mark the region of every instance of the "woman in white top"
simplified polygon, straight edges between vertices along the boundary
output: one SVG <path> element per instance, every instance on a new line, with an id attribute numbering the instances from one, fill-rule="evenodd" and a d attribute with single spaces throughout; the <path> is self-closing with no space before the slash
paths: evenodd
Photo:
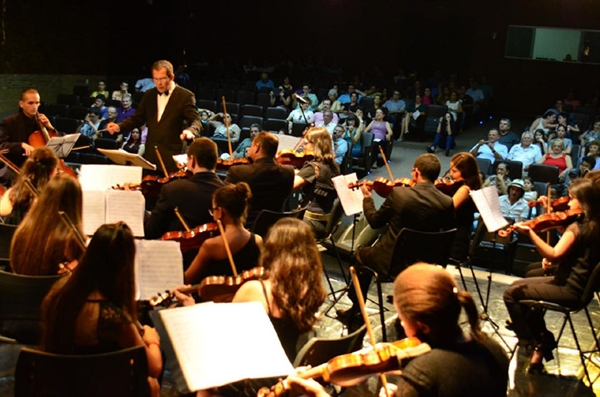
<path id="1" fill-rule="evenodd" d="M 450 99 L 444 104 L 448 107 L 448 111 L 452 116 L 455 122 L 457 122 L 458 115 L 463 113 L 462 105 L 461 101 L 458 99 L 458 95 L 456 91 L 452 91 L 450 95 Z"/>
<path id="2" fill-rule="evenodd" d="M 530 127 L 530 132 L 533 133 L 538 129 L 543 129 L 546 136 L 548 136 L 551 130 L 554 130 L 557 126 L 556 122 L 557 116 L 557 112 L 553 109 L 548 109 L 543 115 L 543 116 L 534 120 Z"/>

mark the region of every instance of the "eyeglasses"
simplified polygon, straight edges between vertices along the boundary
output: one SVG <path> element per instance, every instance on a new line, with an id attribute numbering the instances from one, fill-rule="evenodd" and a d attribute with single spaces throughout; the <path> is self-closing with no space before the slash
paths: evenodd
<path id="1" fill-rule="evenodd" d="M 163 77 L 161 78 L 152 78 L 153 82 L 157 83 L 158 82 L 165 82 L 169 80 L 169 78 L 167 77 Z"/>
<path id="2" fill-rule="evenodd" d="M 208 211 L 210 215 L 210 216 L 214 216 L 214 212 L 221 207 L 215 207 L 208 210 Z"/>

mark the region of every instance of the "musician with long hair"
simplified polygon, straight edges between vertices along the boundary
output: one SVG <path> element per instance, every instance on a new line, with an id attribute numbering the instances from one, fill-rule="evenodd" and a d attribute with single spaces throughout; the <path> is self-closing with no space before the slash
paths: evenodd
<path id="1" fill-rule="evenodd" d="M 31 155 L 25 162 L 21 168 L 20 173 L 12 187 L 7 190 L 0 200 L 0 216 L 4 217 L 4 222 L 8 224 L 18 225 L 34 203 L 36 196 L 28 184 L 28 180 L 37 192 L 41 193 L 48 182 L 57 173 L 58 159 L 54 151 L 44 146 L 34 149 Z"/>
<path id="2" fill-rule="evenodd" d="M 152 395 L 158 396 L 160 388 L 156 379 L 162 372 L 162 358 L 160 350 L 160 339 L 157 332 L 151 327 L 144 326 L 142 334 L 137 321 L 134 268 L 135 258 L 135 245 L 132 232 L 125 223 L 103 225 L 96 231 L 79 264 L 73 271 L 70 277 L 66 277 L 55 285 L 43 302 L 42 311 L 44 329 L 41 347 L 44 351 L 60 354 L 98 354 L 115 351 L 136 346 L 144 346 L 148 357 L 149 381 Z"/>
<path id="3" fill-rule="evenodd" d="M 15 273 L 36 276 L 53 275 L 59 272 L 61 264 L 69 263 L 71 268 L 83 253 L 74 230 L 63 222 L 59 213 L 61 211 L 65 212 L 82 235 L 82 191 L 78 180 L 66 174 L 52 178 L 47 184 L 37 202 L 27 214 L 17 229 L 12 240 L 10 254 L 10 266 Z"/>
<path id="4" fill-rule="evenodd" d="M 294 190 L 302 189 L 303 199 L 301 206 L 306 208 L 304 220 L 310 225 L 317 238 L 323 237 L 325 233 L 325 228 L 337 194 L 333 185 L 332 178 L 340 174 L 340 167 L 335 161 L 335 156 L 332 145 L 332 138 L 328 130 L 323 127 L 313 127 L 308 130 L 305 137 L 305 150 L 314 152 L 314 160 L 307 162 L 296 174 L 294 182 Z"/>
<path id="5" fill-rule="evenodd" d="M 520 304 L 520 300 L 545 300 L 569 307 L 578 304 L 594 268 L 600 260 L 600 248 L 598 244 L 600 237 L 600 188 L 592 179 L 582 178 L 574 181 L 569 188 L 569 206 L 571 210 L 582 210 L 583 218 L 569 225 L 555 246 L 551 246 L 528 226 L 519 223 L 515 224 L 516 230 L 529 236 L 539 252 L 545 260 L 542 265 L 546 267 L 552 264 L 559 264 L 553 277 L 532 277 L 514 281 L 504 294 L 504 300 L 511 319 L 510 326 L 516 334 L 522 346 L 530 345 L 534 348 L 528 371 L 532 373 L 545 373 L 542 359 L 548 361 L 554 358 L 552 352 L 557 346 L 554 336 L 546 327 L 543 312 L 539 310 L 532 310 Z"/>
<path id="6" fill-rule="evenodd" d="M 262 242 L 261 236 L 252 233 L 243 227 L 252 195 L 249 185 L 243 181 L 234 185 L 230 184 L 217 189 L 213 196 L 211 213 L 214 220 L 222 223 L 225 235 L 207 239 L 202 245 L 197 255 L 185 273 L 185 282 L 192 284 L 198 283 L 208 275 L 223 275 L 230 276 L 234 274 L 228 257 L 225 238 L 230 250 L 238 273 L 256 267 L 259 259 Z"/>

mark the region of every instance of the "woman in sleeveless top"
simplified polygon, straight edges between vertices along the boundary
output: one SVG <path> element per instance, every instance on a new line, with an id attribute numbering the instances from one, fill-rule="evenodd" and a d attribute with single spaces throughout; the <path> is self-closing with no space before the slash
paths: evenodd
<path id="1" fill-rule="evenodd" d="M 241 182 L 234 185 L 226 185 L 216 190 L 213 196 L 211 213 L 215 221 L 220 220 L 223 226 L 226 238 L 233 257 L 237 272 L 251 269 L 257 266 L 262 244 L 262 238 L 243 228 L 251 195 L 250 189 L 247 183 Z M 234 275 L 229 261 L 223 239 L 220 235 L 206 240 L 202 245 L 197 255 L 190 266 L 185 272 L 185 282 L 192 284 L 198 283 L 207 276 L 214 275 Z"/>
<path id="2" fill-rule="evenodd" d="M 157 379 L 162 371 L 162 358 L 160 350 L 160 339 L 157 332 L 151 327 L 144 326 L 142 330 L 138 322 L 135 301 L 135 278 L 134 274 L 135 246 L 132 232 L 124 223 L 103 225 L 97 230 L 79 264 L 73 271 L 69 277 L 65 277 L 56 284 L 45 299 L 42 306 L 44 329 L 42 340 L 42 349 L 50 353 L 67 354 L 97 354 L 110 352 L 136 346 L 144 346 L 148 360 L 149 382 L 152 396 L 158 396 L 160 391 Z"/>
<path id="3" fill-rule="evenodd" d="M 335 156 L 332 146 L 332 139 L 327 129 L 323 127 L 313 127 L 308 130 L 305 137 L 305 149 L 313 152 L 314 160 L 306 163 L 296 174 L 294 181 L 294 191 L 302 189 L 303 199 L 301 206 L 306 208 L 304 220 L 310 225 L 317 239 L 325 236 L 325 227 L 337 195 L 331 179 L 340 174 L 340 167 L 335 161 Z"/>
<path id="4" fill-rule="evenodd" d="M 139 156 L 143 156 L 145 152 L 145 145 L 141 143 L 141 137 L 140 132 L 138 128 L 134 128 L 131 133 L 127 141 L 123 144 L 122 149 L 129 153 L 138 154 Z"/>
<path id="5" fill-rule="evenodd" d="M 462 118 L 462 111 L 463 113 L 462 105 L 458 98 L 458 94 L 456 91 L 452 91 L 449 98 L 444 104 L 448 107 L 448 111 L 452 114 L 454 121 L 458 123 L 461 120 L 457 119 L 460 114 Z"/>
<path id="6" fill-rule="evenodd" d="M 385 153 L 388 146 L 393 135 L 393 131 L 390 123 L 384 120 L 385 114 L 383 109 L 377 109 L 375 113 L 375 117 L 367 127 L 366 126 L 365 132 L 371 132 L 373 135 L 373 142 L 372 146 L 373 150 L 373 157 L 376 161 L 373 162 L 373 168 L 377 168 L 377 165 L 383 165 L 383 158 L 381 161 L 377 160 L 379 155 L 379 147 L 381 146 Z"/>
<path id="7" fill-rule="evenodd" d="M 542 117 L 537 119 L 532 123 L 530 127 L 530 131 L 532 134 L 538 129 L 543 129 L 545 136 L 549 135 L 550 130 L 554 130 L 557 126 L 556 122 L 557 116 L 557 110 L 549 109 L 544 113 Z"/>
<path id="8" fill-rule="evenodd" d="M 470 192 L 481 188 L 482 183 L 478 164 L 474 156 L 469 153 L 462 152 L 454 155 L 450 162 L 450 168 L 449 175 L 453 180 L 458 182 L 463 181 L 462 185 L 453 196 L 453 202 L 456 214 L 456 226 L 457 230 L 451 251 L 450 258 L 461 262 L 466 260 L 470 244 L 470 238 L 476 207 L 470 195 Z"/>
<path id="9" fill-rule="evenodd" d="M 364 128 L 364 123 L 357 116 L 353 114 L 348 116 L 344 122 L 346 131 L 343 137 L 344 140 L 346 140 L 350 148 L 353 157 L 360 157 L 362 152 L 361 141 L 361 135 Z"/>
<path id="10" fill-rule="evenodd" d="M 539 164 L 544 164 L 548 165 L 557 166 L 559 170 L 559 181 L 564 182 L 568 173 L 573 167 L 571 156 L 567 154 L 563 153 L 564 149 L 564 143 L 562 139 L 555 139 L 548 153 L 540 158 L 537 162 Z"/>
<path id="11" fill-rule="evenodd" d="M 27 185 L 26 181 L 29 180 L 36 190 L 41 193 L 48 182 L 57 173 L 58 159 L 55 152 L 45 146 L 34 149 L 34 150 L 29 158 L 25 161 L 17 178 L 13 186 L 7 190 L 0 200 L 0 216 L 5 217 L 4 222 L 7 224 L 19 225 L 31 207 L 35 200 L 35 195 Z"/>
<path id="12" fill-rule="evenodd" d="M 69 263 L 72 268 L 83 252 L 73 230 L 62 222 L 59 212 L 64 210 L 81 234 L 82 226 L 82 193 L 80 184 L 76 179 L 66 174 L 54 177 L 45 187 L 40 197 L 34 206 L 27 214 L 15 232 L 11 243 L 10 264 L 14 273 L 35 276 L 55 275 L 59 272 L 61 263 Z"/>

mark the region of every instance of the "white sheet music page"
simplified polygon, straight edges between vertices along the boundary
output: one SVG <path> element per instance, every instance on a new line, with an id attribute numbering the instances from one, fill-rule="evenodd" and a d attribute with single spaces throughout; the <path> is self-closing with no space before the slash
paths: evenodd
<path id="1" fill-rule="evenodd" d="M 82 213 L 83 223 L 83 230 L 86 235 L 93 235 L 100 226 L 105 223 L 105 190 L 83 190 L 83 209 Z"/>
<path id="2" fill-rule="evenodd" d="M 298 143 L 301 139 L 300 137 L 297 137 L 289 135 L 277 134 L 276 136 L 278 139 L 278 152 L 284 149 L 294 149 Z"/>
<path id="3" fill-rule="evenodd" d="M 362 212 L 363 208 L 363 195 L 360 187 L 355 189 L 351 189 L 348 187 L 350 183 L 354 183 L 358 181 L 356 173 L 345 175 L 340 175 L 331 179 L 338 195 L 338 199 L 340 200 L 346 216 L 350 216 Z"/>
<path id="4" fill-rule="evenodd" d="M 207 389 L 220 386 L 245 379 L 285 376 L 294 371 L 280 343 L 276 333 L 261 303 L 257 302 L 203 304 L 158 311 L 169 336 L 176 358 L 189 390 L 194 391 Z M 244 337 L 240 338 L 240 330 L 244 330 Z"/>
<path id="5" fill-rule="evenodd" d="M 488 231 L 492 233 L 508 225 L 508 221 L 504 218 L 499 201 L 497 190 L 496 186 L 489 186 L 479 190 L 469 192 L 485 224 Z"/>
<path id="6" fill-rule="evenodd" d="M 143 223 L 144 219 L 145 203 L 144 197 L 140 191 L 105 190 L 106 204 L 106 210 L 105 223 L 125 222 L 129 226 L 136 237 L 144 237 L 144 227 Z"/>
<path id="7" fill-rule="evenodd" d="M 84 190 L 89 189 L 106 190 L 118 185 L 123 185 L 127 182 L 141 184 L 142 176 L 142 167 L 116 165 L 82 164 L 79 180 Z"/>
<path id="8" fill-rule="evenodd" d="M 178 242 L 157 240 L 142 240 L 137 240 L 136 261 L 136 276 L 137 286 L 139 290 L 138 299 L 143 300 L 148 300 L 154 296 L 167 290 L 171 290 L 175 287 L 184 284 L 183 262 L 180 247 Z"/>

